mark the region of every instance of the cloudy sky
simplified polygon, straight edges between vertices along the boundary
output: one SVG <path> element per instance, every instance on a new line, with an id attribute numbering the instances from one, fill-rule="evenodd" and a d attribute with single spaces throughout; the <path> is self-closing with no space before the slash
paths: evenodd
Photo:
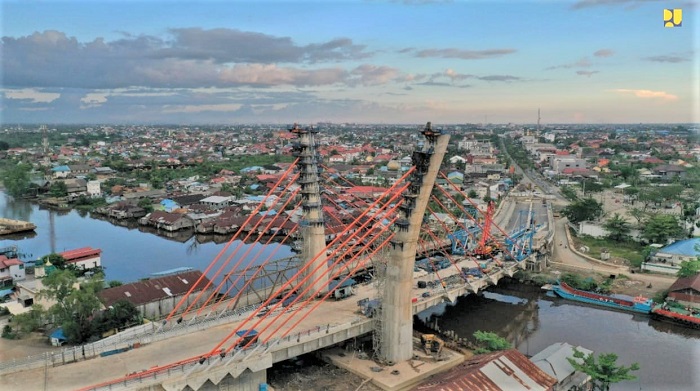
<path id="1" fill-rule="evenodd" d="M 266 1 L 104 0 L 61 1 L 5 0 L 0 2 L 2 22 L 0 112 L 3 123 L 282 123 L 327 121 L 369 123 L 462 123 L 467 122 L 534 123 L 540 107 L 544 123 L 700 122 L 700 42 L 699 7 L 696 0 L 672 1 L 634 0 L 489 1 L 369 0 Z M 663 8 L 683 8 L 682 27 L 663 28 Z"/>

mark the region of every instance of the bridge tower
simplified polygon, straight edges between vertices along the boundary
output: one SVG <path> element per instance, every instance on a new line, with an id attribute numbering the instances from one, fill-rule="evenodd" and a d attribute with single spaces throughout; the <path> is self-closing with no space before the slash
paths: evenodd
<path id="1" fill-rule="evenodd" d="M 305 277 L 311 274 L 304 289 L 313 283 L 308 295 L 311 295 L 318 290 L 319 294 L 327 292 L 328 286 L 328 277 L 329 273 L 326 252 L 325 230 L 319 183 L 321 157 L 316 150 L 315 136 L 319 131 L 313 127 L 302 128 L 295 124 L 289 131 L 297 135 L 297 142 L 293 143 L 292 148 L 293 155 L 299 158 L 297 165 L 299 172 L 299 177 L 297 181 L 301 188 L 300 192 L 302 199 L 303 217 L 301 221 L 303 243 L 301 258 L 305 263 L 312 263 L 307 269 Z"/>
<path id="2" fill-rule="evenodd" d="M 395 235 L 392 241 L 386 268 L 381 310 L 381 329 L 375 331 L 381 338 L 379 357 L 386 362 L 400 362 L 410 359 L 413 355 L 413 318 L 411 298 L 417 243 L 426 208 L 449 141 L 449 136 L 438 130 L 433 130 L 429 121 L 422 132 L 427 141 L 421 149 L 413 152 L 412 159 L 415 170 L 410 179 L 410 185 L 403 195 L 404 201 L 400 207 L 399 217 L 394 226 Z"/>

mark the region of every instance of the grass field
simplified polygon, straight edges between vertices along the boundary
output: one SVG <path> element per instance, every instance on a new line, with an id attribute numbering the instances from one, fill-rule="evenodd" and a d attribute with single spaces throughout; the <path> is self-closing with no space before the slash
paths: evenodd
<path id="1" fill-rule="evenodd" d="M 645 247 L 635 242 L 616 242 L 608 239 L 600 238 L 595 238 L 585 235 L 583 236 L 574 236 L 573 238 L 579 249 L 581 245 L 589 246 L 590 250 L 587 255 L 600 259 L 601 250 L 606 249 L 610 252 L 611 257 L 619 258 L 623 258 L 627 260 L 631 266 L 639 267 L 644 259 L 642 252 Z"/>

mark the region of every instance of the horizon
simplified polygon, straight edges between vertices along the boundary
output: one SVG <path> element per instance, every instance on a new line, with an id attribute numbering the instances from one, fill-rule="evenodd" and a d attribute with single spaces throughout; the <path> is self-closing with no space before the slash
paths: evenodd
<path id="1" fill-rule="evenodd" d="M 196 125 L 316 123 L 405 124 L 432 122 L 444 124 L 534 124 L 541 108 L 542 124 L 601 125 L 628 124 L 700 124 L 700 28 L 698 0 L 670 2 L 649 0 L 475 1 L 446 1 L 436 0 L 309 2 L 289 0 L 265 1 L 197 2 L 172 0 L 120 2 L 82 1 L 10 1 L 2 2 L 2 84 L 0 90 L 0 124 L 159 124 Z M 669 7 L 683 9 L 682 26 L 670 28 L 663 27 L 663 10 Z"/>

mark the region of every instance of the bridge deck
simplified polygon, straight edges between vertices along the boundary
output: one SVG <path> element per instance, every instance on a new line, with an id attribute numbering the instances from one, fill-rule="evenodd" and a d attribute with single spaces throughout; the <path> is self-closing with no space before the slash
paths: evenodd
<path id="1" fill-rule="evenodd" d="M 115 379 L 150 368 L 169 364 L 208 352 L 240 322 L 234 322 L 188 333 L 174 338 L 158 341 L 121 353 L 56 367 L 41 368 L 15 373 L 0 375 L 0 390 L 26 389 L 43 389 L 46 381 L 50 390 L 72 390 Z M 325 327 L 351 323 L 366 322 L 367 318 L 358 313 L 357 300 L 376 297 L 376 288 L 372 285 L 357 286 L 356 294 L 348 299 L 339 301 L 328 300 L 314 311 L 289 334 L 293 336 L 300 332 L 315 331 L 320 327 L 325 331 Z M 440 286 L 430 289 L 413 289 L 418 300 L 414 305 L 414 311 L 421 310 L 441 302 L 440 296 L 446 291 Z M 436 278 L 434 273 L 415 272 L 415 281 Z M 455 267 L 451 267 L 440 272 L 442 279 L 459 274 Z M 469 260 L 460 261 L 459 266 L 474 267 L 475 263 Z M 261 340 L 268 336 L 276 327 L 271 327 L 268 331 L 261 333 Z M 285 359 L 285 354 L 272 354 L 276 361 Z M 280 330 L 287 331 L 296 320 L 296 317 Z M 256 329 L 261 330 L 271 321 L 267 318 Z M 290 311 L 306 313 L 306 309 L 294 308 Z M 424 298 L 420 297 L 425 291 L 430 292 L 430 297 Z M 469 291 L 460 286 L 460 294 Z"/>

